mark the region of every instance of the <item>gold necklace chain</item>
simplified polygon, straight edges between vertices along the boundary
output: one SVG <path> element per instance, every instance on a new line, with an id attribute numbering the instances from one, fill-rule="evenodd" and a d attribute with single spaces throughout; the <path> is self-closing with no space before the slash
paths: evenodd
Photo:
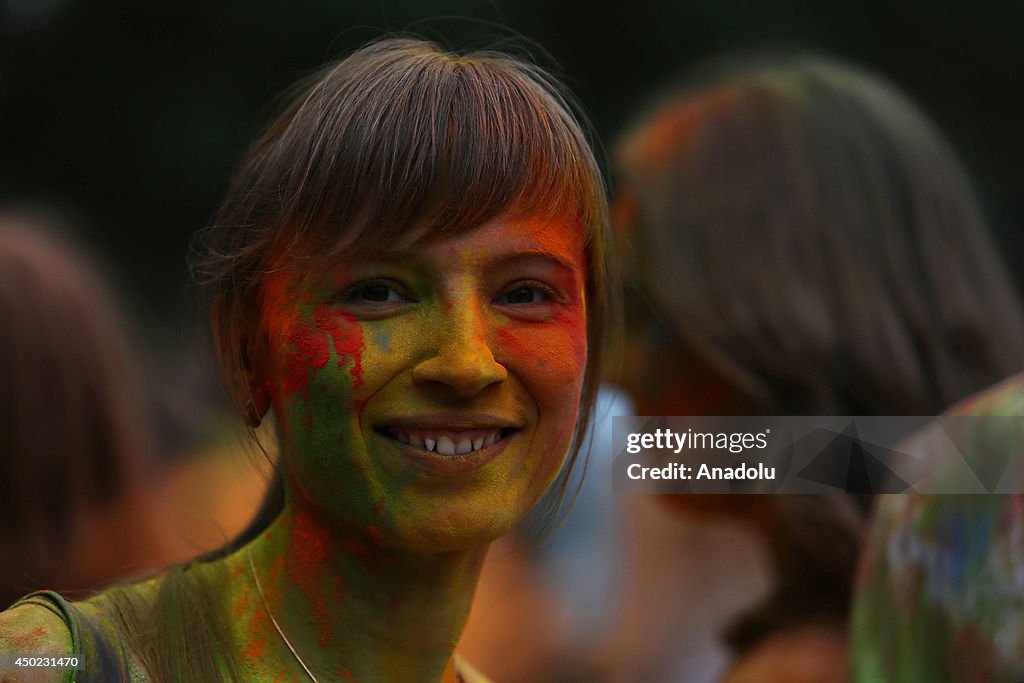
<path id="1" fill-rule="evenodd" d="M 262 605 L 274 628 L 295 659 L 311 680 L 315 683 L 319 683 L 317 679 L 309 668 L 302 659 L 281 628 L 274 616 L 265 598 L 254 564 L 250 545 L 246 547 L 249 567 Z"/>

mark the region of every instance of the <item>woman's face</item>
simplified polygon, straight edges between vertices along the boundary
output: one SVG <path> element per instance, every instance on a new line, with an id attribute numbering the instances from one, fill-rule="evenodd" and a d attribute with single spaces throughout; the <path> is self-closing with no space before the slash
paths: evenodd
<path id="1" fill-rule="evenodd" d="M 582 235 L 576 221 L 504 216 L 455 238 L 421 244 L 374 259 L 349 262 L 319 275 L 292 266 L 269 278 L 262 291 L 265 344 L 259 368 L 277 417 L 281 445 L 293 490 L 328 517 L 383 544 L 425 549 L 458 548 L 488 541 L 508 531 L 534 504 L 559 472 L 574 430 L 586 360 L 585 259 Z"/>

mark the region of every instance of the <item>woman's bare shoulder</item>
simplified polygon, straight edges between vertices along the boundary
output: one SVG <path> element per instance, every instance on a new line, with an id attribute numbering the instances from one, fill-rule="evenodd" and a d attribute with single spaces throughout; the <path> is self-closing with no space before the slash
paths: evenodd
<path id="1" fill-rule="evenodd" d="M 34 603 L 25 603 L 0 613 L 0 680 L 21 683 L 58 683 L 64 680 L 66 670 L 57 668 L 20 666 L 16 660 L 21 656 L 36 657 L 61 657 L 71 654 L 72 638 L 70 630 L 61 616 L 43 605 Z"/>

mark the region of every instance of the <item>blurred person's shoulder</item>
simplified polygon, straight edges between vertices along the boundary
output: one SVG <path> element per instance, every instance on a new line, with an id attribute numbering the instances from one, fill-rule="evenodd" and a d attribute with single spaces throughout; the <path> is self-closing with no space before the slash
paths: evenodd
<path id="1" fill-rule="evenodd" d="M 8 681 L 50 683 L 64 680 L 66 669 L 56 668 L 18 666 L 16 659 L 20 657 L 59 658 L 73 654 L 73 639 L 70 627 L 54 601 L 44 593 L 37 593 L 24 598 L 8 609 L 0 613 L 0 680 Z"/>

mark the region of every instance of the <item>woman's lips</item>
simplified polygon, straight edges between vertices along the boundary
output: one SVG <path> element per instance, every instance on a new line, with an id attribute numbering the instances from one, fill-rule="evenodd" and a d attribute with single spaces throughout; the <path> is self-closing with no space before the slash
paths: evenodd
<path id="1" fill-rule="evenodd" d="M 522 425 L 517 421 L 489 414 L 475 413 L 453 413 L 397 417 L 384 421 L 374 429 L 381 435 L 405 445 L 413 451 L 451 457 L 471 457 L 479 451 L 489 450 L 493 446 L 502 442 L 520 429 Z"/>

